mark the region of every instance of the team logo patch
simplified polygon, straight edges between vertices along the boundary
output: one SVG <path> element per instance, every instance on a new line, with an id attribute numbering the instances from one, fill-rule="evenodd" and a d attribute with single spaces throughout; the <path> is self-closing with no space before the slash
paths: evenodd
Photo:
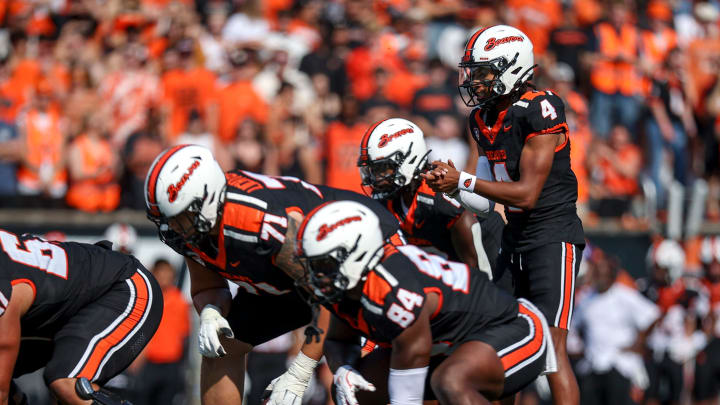
<path id="1" fill-rule="evenodd" d="M 471 184 L 471 179 L 469 178 L 465 180 L 463 184 L 465 188 L 469 188 Z"/>
<path id="2" fill-rule="evenodd" d="M 318 241 L 320 241 L 327 237 L 328 234 L 343 225 L 358 221 L 362 221 L 360 216 L 354 216 L 352 217 L 345 218 L 335 223 L 330 225 L 322 224 L 319 229 L 316 239 Z"/>
<path id="3" fill-rule="evenodd" d="M 186 171 L 178 182 L 174 184 L 169 185 L 167 190 L 169 202 L 172 203 L 177 199 L 179 192 L 190 177 L 196 169 L 200 165 L 200 161 L 195 161 Z"/>
<path id="4" fill-rule="evenodd" d="M 503 38 L 497 39 L 493 37 L 488 39 L 484 48 L 485 51 L 491 51 L 496 46 L 511 42 L 522 42 L 524 37 L 518 36 L 509 36 Z"/>
<path id="5" fill-rule="evenodd" d="M 406 128 L 389 135 L 387 134 L 383 134 L 380 139 L 378 143 L 378 148 L 382 148 L 387 145 L 390 141 L 394 139 L 409 133 L 413 133 L 414 132 L 413 128 Z"/>

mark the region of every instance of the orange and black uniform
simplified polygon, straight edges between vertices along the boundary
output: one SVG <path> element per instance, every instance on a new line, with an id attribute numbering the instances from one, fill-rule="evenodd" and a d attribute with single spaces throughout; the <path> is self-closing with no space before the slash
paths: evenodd
<path id="1" fill-rule="evenodd" d="M 450 354 L 463 343 L 471 341 L 480 341 L 488 344 L 495 349 L 505 369 L 504 396 L 512 394 L 533 381 L 545 367 L 545 348 L 542 325 L 538 310 L 527 304 L 519 301 L 492 284 L 484 273 L 470 268 L 464 264 L 445 260 L 441 257 L 427 253 L 412 245 L 394 247 L 387 246 L 383 260 L 368 273 L 362 288 L 362 296 L 360 300 L 345 298 L 338 303 L 326 306 L 340 319 L 364 336 L 386 347 L 406 329 L 412 325 L 420 314 L 428 293 L 438 294 L 438 306 L 430 317 L 433 364 Z M 426 389 L 426 395 L 433 391 Z"/>
<path id="2" fill-rule="evenodd" d="M 556 147 L 551 168 L 534 208 L 526 210 L 505 206 L 507 223 L 503 233 L 502 251 L 497 267 L 512 270 L 516 296 L 527 298 L 541 309 L 552 327 L 567 328 L 571 319 L 574 293 L 574 278 L 580 263 L 581 252 L 585 242 L 582 224 L 576 212 L 576 203 L 578 192 L 577 180 L 570 166 L 570 134 L 565 120 L 564 105 L 561 98 L 549 91 L 528 91 L 505 110 L 500 111 L 495 121 L 491 123 L 486 110 L 475 108 L 468 119 L 473 138 L 483 150 L 489 161 L 496 181 L 518 181 L 520 177 L 520 157 L 525 143 L 533 137 L 548 134 L 564 134 L 565 142 Z"/>
<path id="3" fill-rule="evenodd" d="M 139 354 L 158 328 L 163 310 L 163 297 L 157 282 L 136 258 L 109 250 L 109 243 L 88 244 L 69 242 L 51 242 L 29 235 L 17 235 L 0 229 L 0 317 L 11 298 L 13 285 L 24 282 L 34 290 L 34 300 L 28 311 L 21 319 L 21 344 L 13 375 L 17 377 L 45 366 L 44 377 L 47 384 L 62 378 L 85 377 L 102 385 L 127 367 Z"/>
<path id="4" fill-rule="evenodd" d="M 246 171 L 231 171 L 226 174 L 227 184 L 222 211 L 220 233 L 214 247 L 209 244 L 200 248 L 191 247 L 187 245 L 171 245 L 178 253 L 191 258 L 235 283 L 240 287 L 227 318 L 235 333 L 235 337 L 244 342 L 256 345 L 307 324 L 311 321 L 311 309 L 297 292 L 293 279 L 275 264 L 275 260 L 285 241 L 290 212 L 295 211 L 303 215 L 326 202 L 338 200 L 354 200 L 372 209 L 381 219 L 384 237 L 399 241 L 399 226 L 397 220 L 378 203 L 368 197 L 352 192 L 308 183 L 292 177 L 273 177 Z"/>
<path id="5" fill-rule="evenodd" d="M 433 246 L 449 256 L 450 260 L 459 260 L 459 256 L 454 249 L 450 235 L 450 231 L 462 214 L 464 210 L 458 202 L 442 193 L 436 193 L 422 180 L 414 195 L 413 199 L 406 212 L 403 206 L 402 197 L 383 202 L 386 207 L 398 220 L 404 235 L 407 239 L 408 243 L 419 246 Z"/>

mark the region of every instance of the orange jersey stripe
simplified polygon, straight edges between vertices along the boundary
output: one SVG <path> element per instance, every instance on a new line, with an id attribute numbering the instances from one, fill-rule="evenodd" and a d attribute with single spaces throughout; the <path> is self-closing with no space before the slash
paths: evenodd
<path id="1" fill-rule="evenodd" d="M 389 283 L 384 279 L 373 271 L 372 271 L 367 274 L 367 279 L 363 288 L 363 293 L 373 302 L 383 307 L 385 297 L 392 289 Z"/>
<path id="2" fill-rule="evenodd" d="M 543 340 L 543 332 L 542 323 L 536 314 L 535 314 L 523 305 L 519 303 L 519 313 L 524 314 L 530 317 L 532 321 L 534 329 L 534 335 L 531 340 L 524 345 L 503 356 L 501 359 L 505 372 L 506 371 L 537 353 L 542 346 Z"/>
<path id="3" fill-rule="evenodd" d="M 573 245 L 569 243 L 565 243 L 566 254 L 565 259 L 564 290 L 564 296 L 562 313 L 558 327 L 567 329 L 569 317 L 570 308 L 572 304 L 571 299 L 572 295 L 573 275 L 574 271 L 573 264 Z"/>
<path id="4" fill-rule="evenodd" d="M 260 232 L 264 215 L 264 211 L 244 205 L 226 201 L 223 213 L 223 225 L 233 227 L 247 232 L 256 233 Z"/>
<path id="5" fill-rule="evenodd" d="M 139 273 L 135 273 L 130 279 L 136 290 L 136 296 L 134 305 L 130 313 L 110 334 L 99 340 L 82 369 L 75 377 L 84 377 L 93 380 L 103 360 L 111 349 L 120 343 L 128 336 L 143 317 L 148 305 L 149 295 L 148 287 L 142 277 Z"/>

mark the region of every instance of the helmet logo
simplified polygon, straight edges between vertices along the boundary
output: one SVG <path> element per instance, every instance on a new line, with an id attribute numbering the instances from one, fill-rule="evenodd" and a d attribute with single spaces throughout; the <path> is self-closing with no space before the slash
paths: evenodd
<path id="1" fill-rule="evenodd" d="M 328 234 L 339 227 L 348 224 L 352 222 L 360 221 L 363 219 L 359 216 L 355 216 L 351 217 L 345 218 L 335 223 L 330 225 L 322 224 L 318 230 L 318 234 L 316 238 L 317 241 L 320 241 L 327 237 Z"/>
<path id="2" fill-rule="evenodd" d="M 186 171 L 178 182 L 174 184 L 170 184 L 167 189 L 168 197 L 169 202 L 172 203 L 177 199 L 179 191 L 180 191 L 189 178 L 200 164 L 200 162 L 196 160 Z"/>
<path id="3" fill-rule="evenodd" d="M 489 51 L 498 45 L 516 41 L 522 42 L 524 39 L 520 36 L 510 36 L 498 39 L 492 37 L 488 39 L 484 48 L 485 51 Z"/>
<path id="4" fill-rule="evenodd" d="M 414 132 L 413 128 L 406 128 L 399 131 L 389 135 L 387 134 L 383 134 L 380 139 L 378 143 L 378 147 L 381 148 L 385 146 L 392 140 L 406 134 Z"/>

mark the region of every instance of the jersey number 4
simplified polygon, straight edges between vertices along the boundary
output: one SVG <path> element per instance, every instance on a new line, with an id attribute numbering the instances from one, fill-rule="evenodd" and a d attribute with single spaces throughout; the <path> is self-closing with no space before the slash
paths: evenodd
<path id="1" fill-rule="evenodd" d="M 13 234 L 4 231 L 0 231 L 0 244 L 11 260 L 24 265 L 35 268 L 64 279 L 68 278 L 68 262 L 67 255 L 64 249 L 57 245 L 38 238 L 29 239 L 21 241 Z"/>

